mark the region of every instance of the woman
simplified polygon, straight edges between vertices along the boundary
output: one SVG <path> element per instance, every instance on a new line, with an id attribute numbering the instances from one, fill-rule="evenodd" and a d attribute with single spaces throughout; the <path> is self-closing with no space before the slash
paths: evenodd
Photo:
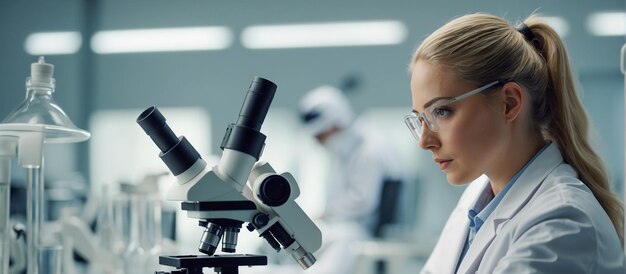
<path id="1" fill-rule="evenodd" d="M 577 94 L 564 45 L 554 30 L 533 15 L 516 29 L 501 18 L 484 14 L 471 14 L 451 21 L 430 35 L 417 49 L 411 64 L 412 113 L 404 119 L 421 147 L 432 152 L 435 161 L 451 183 L 457 185 L 471 182 L 450 217 L 422 273 L 626 273 L 626 264 L 621 244 L 623 237 L 623 207 L 610 191 L 607 176 L 600 159 L 588 142 L 588 119 Z"/>

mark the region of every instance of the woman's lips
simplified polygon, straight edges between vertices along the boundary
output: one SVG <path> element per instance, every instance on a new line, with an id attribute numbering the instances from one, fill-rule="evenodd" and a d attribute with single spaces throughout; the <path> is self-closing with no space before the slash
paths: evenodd
<path id="1" fill-rule="evenodd" d="M 443 170 L 449 166 L 452 161 L 453 160 L 438 160 L 437 162 L 438 164 L 440 169 Z"/>

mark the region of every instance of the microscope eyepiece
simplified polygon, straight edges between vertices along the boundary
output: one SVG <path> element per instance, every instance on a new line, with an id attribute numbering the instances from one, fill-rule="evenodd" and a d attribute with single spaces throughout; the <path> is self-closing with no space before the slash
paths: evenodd
<path id="1" fill-rule="evenodd" d="M 264 78 L 256 77 L 252 81 L 241 108 L 237 122 L 228 126 L 226 133 L 222 141 L 221 148 L 224 149 L 226 148 L 242 152 L 252 156 L 258 160 L 261 154 L 265 142 L 266 136 L 261 133 L 260 129 L 269 109 L 271 103 L 277 88 L 276 84 Z"/>
<path id="2" fill-rule="evenodd" d="M 172 130 L 167 124 L 165 118 L 156 107 L 151 106 L 140 114 L 136 121 L 142 128 L 145 132 L 154 142 L 161 151 L 159 156 L 165 163 L 174 175 L 178 175 L 186 170 L 194 164 L 197 160 L 201 158 L 200 155 L 185 137 L 178 138 Z"/>
<path id="3" fill-rule="evenodd" d="M 254 130 L 259 131 L 268 111 L 277 87 L 274 83 L 266 79 L 259 77 L 255 77 L 252 82 L 247 93 L 239 114 L 239 117 L 236 124 L 242 126 L 250 128 Z"/>
<path id="4" fill-rule="evenodd" d="M 169 150 L 179 142 L 177 137 L 168 125 L 165 118 L 155 106 L 151 106 L 140 114 L 136 121 L 155 143 L 163 153 L 167 152 Z"/>

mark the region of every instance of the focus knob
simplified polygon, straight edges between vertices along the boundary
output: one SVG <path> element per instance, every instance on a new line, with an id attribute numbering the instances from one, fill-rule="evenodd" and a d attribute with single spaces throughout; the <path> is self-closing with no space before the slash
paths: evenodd
<path id="1" fill-rule="evenodd" d="M 279 175 L 270 175 L 261 182 L 259 189 L 258 196 L 264 204 L 274 207 L 279 206 L 285 203 L 288 199 L 291 193 L 291 189 L 288 181 L 283 177 Z"/>

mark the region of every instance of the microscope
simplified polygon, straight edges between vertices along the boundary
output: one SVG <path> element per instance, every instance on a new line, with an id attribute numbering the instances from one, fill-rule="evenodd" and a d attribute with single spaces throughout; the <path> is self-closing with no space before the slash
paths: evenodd
<path id="1" fill-rule="evenodd" d="M 277 174 L 270 164 L 259 160 L 264 148 L 266 136 L 259 132 L 274 96 L 277 86 L 270 81 L 259 77 L 255 77 L 248 90 L 236 123 L 228 125 L 220 147 L 224 151 L 217 165 L 209 167 L 188 140 L 183 136 L 177 137 L 167 124 L 164 116 L 154 106 L 147 109 L 137 118 L 137 122 L 161 151 L 159 156 L 176 178 L 177 183 L 173 184 L 167 194 L 167 200 L 182 201 L 181 208 L 186 211 L 189 217 L 199 219 L 199 225 L 205 228 L 200 240 L 198 250 L 206 255 L 160 256 L 159 264 L 178 268 L 170 272 L 154 272 L 158 274 L 164 273 L 179 274 L 201 274 L 204 267 L 213 268 L 216 273 L 231 274 L 238 273 L 238 266 L 267 265 L 267 257 L 263 256 L 235 254 L 238 235 L 244 223 L 249 231 L 257 231 L 277 253 L 283 248 L 305 270 L 314 264 L 316 260 L 312 253 L 321 247 L 321 231 L 294 200 L 301 194 L 296 181 L 290 173 Z M 220 242 L 223 254 L 215 255 Z"/>

